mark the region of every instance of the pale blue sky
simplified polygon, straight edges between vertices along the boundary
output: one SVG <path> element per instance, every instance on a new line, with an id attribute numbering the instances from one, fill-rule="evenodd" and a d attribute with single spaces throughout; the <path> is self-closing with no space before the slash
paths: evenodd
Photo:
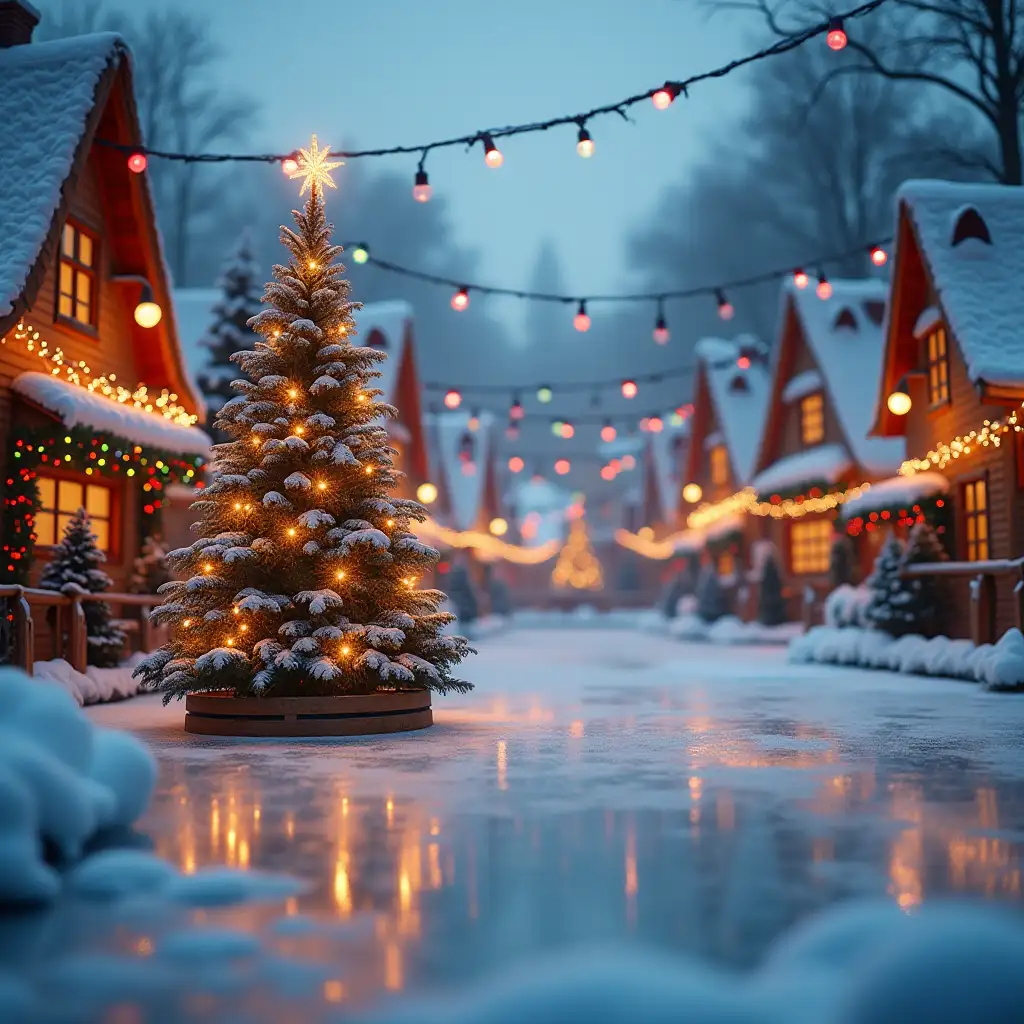
<path id="1" fill-rule="evenodd" d="M 246 148 L 287 150 L 304 143 L 315 130 L 324 141 L 363 148 L 419 141 L 585 109 L 722 63 L 751 49 L 750 22 L 732 11 L 710 15 L 705 0 L 518 0 L 512 4 L 476 0 L 222 0 L 175 0 L 176 6 L 204 13 L 226 54 L 222 66 L 233 88 L 249 92 L 260 102 L 264 113 Z M 591 125 L 597 152 L 589 161 L 576 155 L 573 127 L 507 140 L 503 168 L 486 169 L 480 150 L 452 149 L 430 155 L 428 168 L 433 186 L 450 197 L 457 239 L 481 252 L 480 276 L 498 284 L 525 285 L 543 238 L 550 237 L 564 263 L 566 288 L 578 293 L 609 290 L 626 284 L 626 237 L 665 185 L 679 180 L 718 130 L 731 130 L 731 114 L 744 100 L 739 78 L 704 85 L 663 113 L 646 104 L 636 108 L 634 125 L 610 116 Z M 373 161 L 407 173 L 411 189 L 416 157 L 396 157 Z M 134 0 L 133 10 L 163 9 L 171 0 Z M 418 212 L 410 196 L 409 217 Z"/>

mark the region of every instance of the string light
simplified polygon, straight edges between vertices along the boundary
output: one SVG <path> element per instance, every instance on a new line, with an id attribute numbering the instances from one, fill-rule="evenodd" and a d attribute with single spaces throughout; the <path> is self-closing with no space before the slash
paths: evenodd
<path id="1" fill-rule="evenodd" d="M 525 411 L 518 395 L 516 395 L 513 400 L 512 404 L 509 411 L 510 420 L 521 420 L 525 415 Z"/>
<path id="2" fill-rule="evenodd" d="M 478 409 L 473 409 L 467 423 L 467 427 L 471 432 L 475 432 L 479 429 L 480 423 L 480 417 Z"/>
<path id="3" fill-rule="evenodd" d="M 569 460 L 564 458 L 557 460 L 554 464 L 554 471 L 559 475 L 565 475 L 569 473 L 571 469 L 571 464 Z"/>
<path id="4" fill-rule="evenodd" d="M 832 296 L 833 291 L 831 283 L 828 280 L 823 270 L 819 272 L 818 281 L 816 289 L 816 293 L 819 299 L 826 300 Z"/>
<path id="5" fill-rule="evenodd" d="M 458 312 L 462 312 L 469 306 L 470 300 L 467 288 L 464 286 L 459 288 L 453 296 L 450 303 L 452 308 Z"/>
<path id="6" fill-rule="evenodd" d="M 299 165 L 297 160 L 293 154 L 282 159 L 281 164 L 281 168 L 284 175 L 290 178 L 297 172 Z"/>
<path id="7" fill-rule="evenodd" d="M 874 266 L 881 267 L 887 263 L 888 259 L 888 255 L 885 249 L 879 245 L 874 245 L 870 251 L 870 257 Z"/>
<path id="8" fill-rule="evenodd" d="M 796 287 L 801 290 L 806 289 L 809 283 L 809 275 L 802 269 L 798 269 L 793 272 L 793 282 Z"/>
<path id="9" fill-rule="evenodd" d="M 648 430 L 653 433 L 660 433 L 663 428 L 663 420 L 657 416 L 648 418 Z"/>
<path id="10" fill-rule="evenodd" d="M 735 311 L 733 306 L 727 299 L 723 291 L 719 289 L 716 294 L 716 298 L 718 309 L 718 315 L 724 321 L 728 321 L 732 319 Z"/>
<path id="11" fill-rule="evenodd" d="M 749 356 L 745 355 L 740 355 L 736 360 L 736 365 L 738 369 L 743 370 L 749 369 L 751 365 L 751 360 Z"/>
<path id="12" fill-rule="evenodd" d="M 562 424 L 560 433 L 562 438 L 567 440 L 573 438 L 575 430 L 571 422 L 566 422 Z"/>
<path id="13" fill-rule="evenodd" d="M 488 167 L 496 169 L 500 167 L 503 163 L 503 155 L 494 142 L 492 137 L 486 133 L 482 133 L 480 137 L 485 150 L 485 162 Z"/>
<path id="14" fill-rule="evenodd" d="M 505 435 L 508 440 L 513 441 L 517 440 L 519 438 L 520 430 L 516 421 L 510 421 L 507 425 L 505 431 Z"/>
<path id="15" fill-rule="evenodd" d="M 503 537 L 508 531 L 508 522 L 504 519 L 500 517 L 495 517 L 490 522 L 488 527 L 491 534 L 497 537 Z"/>
<path id="16" fill-rule="evenodd" d="M 581 125 L 578 133 L 577 150 L 578 154 L 584 158 L 589 158 L 593 155 L 595 148 L 594 143 L 588 131 L 585 126 Z"/>
<path id="17" fill-rule="evenodd" d="M 655 325 L 652 336 L 654 341 L 660 345 L 666 345 L 670 339 L 670 333 L 663 310 L 659 303 L 659 309 Z"/>
<path id="18" fill-rule="evenodd" d="M 413 190 L 413 196 L 416 201 L 422 203 L 428 202 L 431 198 L 432 192 L 427 173 L 422 167 L 415 174 Z"/>
<path id="19" fill-rule="evenodd" d="M 848 38 L 844 28 L 843 18 L 841 16 L 831 17 L 828 24 L 827 38 L 827 45 L 834 51 L 840 51 L 846 47 L 848 42 Z"/>
<path id="20" fill-rule="evenodd" d="M 582 299 L 579 304 L 578 309 L 573 322 L 575 329 L 580 332 L 584 332 L 588 331 L 591 325 L 591 319 L 586 311 L 586 303 Z"/>
<path id="21" fill-rule="evenodd" d="M 651 97 L 652 102 L 656 109 L 661 110 L 667 109 L 673 102 L 679 92 L 679 87 L 672 83 L 666 83 L 664 86 L 654 92 Z"/>
<path id="22" fill-rule="evenodd" d="M 141 152 L 133 152 L 128 156 L 127 165 L 130 171 L 136 174 L 142 174 L 147 168 L 148 164 L 148 160 L 145 154 Z"/>
<path id="23" fill-rule="evenodd" d="M 444 395 L 444 403 L 447 408 L 453 410 L 458 408 L 461 403 L 462 399 L 461 393 L 455 389 L 451 389 Z"/>
<path id="24" fill-rule="evenodd" d="M 682 490 L 682 498 L 689 504 L 696 504 L 701 500 L 703 493 L 702 489 L 699 484 L 693 482 L 685 484 Z"/>
<path id="25" fill-rule="evenodd" d="M 537 390 L 536 396 L 539 403 L 546 404 L 551 402 L 553 395 L 552 389 L 549 386 L 543 385 Z"/>
<path id="26" fill-rule="evenodd" d="M 508 461 L 508 467 L 511 472 L 515 474 L 521 473 L 525 465 L 524 460 L 518 456 L 511 456 Z"/>
<path id="27" fill-rule="evenodd" d="M 430 482 L 423 482 L 417 489 L 416 495 L 418 500 L 425 505 L 431 504 L 437 499 L 438 491 L 437 486 Z"/>
<path id="28" fill-rule="evenodd" d="M 443 526 L 431 518 L 421 523 L 414 523 L 411 528 L 420 539 L 444 547 L 475 550 L 482 559 L 491 561 L 501 559 L 511 563 L 524 565 L 539 564 L 549 560 L 559 552 L 560 544 L 556 539 L 534 547 L 524 547 L 511 544 L 481 531 L 457 531 Z"/>
<path id="29" fill-rule="evenodd" d="M 638 393 L 638 385 L 634 380 L 628 379 L 621 382 L 621 393 L 624 398 L 629 399 L 635 398 Z"/>
<path id="30" fill-rule="evenodd" d="M 370 258 L 370 254 L 369 247 L 364 243 L 357 243 L 352 250 L 352 258 L 355 263 L 361 265 L 366 264 Z"/>
<path id="31" fill-rule="evenodd" d="M 611 443 L 617 438 L 617 430 L 609 419 L 603 426 L 601 430 L 601 439 L 606 443 Z"/>
<path id="32" fill-rule="evenodd" d="M 562 420 L 553 420 L 551 424 L 551 431 L 554 436 L 559 437 L 561 436 L 564 423 Z"/>

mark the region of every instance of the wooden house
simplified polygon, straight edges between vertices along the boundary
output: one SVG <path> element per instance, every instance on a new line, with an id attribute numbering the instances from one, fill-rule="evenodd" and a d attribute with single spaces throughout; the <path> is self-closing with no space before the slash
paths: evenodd
<path id="1" fill-rule="evenodd" d="M 696 347 L 697 361 L 688 453 L 681 496 L 683 515 L 689 520 L 700 518 L 706 559 L 716 564 L 720 575 L 733 580 L 749 559 L 750 548 L 746 533 L 747 526 L 743 512 L 727 510 L 721 503 L 745 489 L 751 481 L 768 398 L 769 381 L 766 352 L 759 340 L 746 336 L 730 341 L 709 338 L 701 340 Z M 709 506 L 722 508 L 722 514 L 709 510 Z"/>
<path id="2" fill-rule="evenodd" d="M 880 280 L 835 280 L 830 297 L 822 300 L 812 288 L 799 289 L 792 281 L 783 287 L 778 338 L 773 355 L 768 407 L 751 485 L 758 501 L 780 515 L 751 516 L 751 535 L 770 545 L 779 564 L 785 588 L 798 600 L 808 585 L 824 593 L 828 588 L 829 558 L 839 515 L 837 497 L 853 487 L 887 478 L 897 471 L 905 455 L 902 441 L 870 436 L 874 394 L 882 361 L 886 284 Z M 867 531 L 857 545 L 861 578 L 869 571 L 875 557 L 877 534 Z"/>
<path id="3" fill-rule="evenodd" d="M 129 54 L 123 41 L 114 34 L 94 34 L 38 44 L 30 39 L 39 15 L 22 0 L 0 0 L 0 379 L 0 441 L 4 490 L 0 581 L 34 583 L 74 510 L 87 508 L 115 590 L 124 590 L 143 535 L 155 528 L 170 484 L 195 480 L 198 464 L 208 455 L 209 439 L 196 425 L 204 408 L 182 358 L 149 186 L 130 148 L 141 143 Z"/>
<path id="4" fill-rule="evenodd" d="M 876 396 L 874 430 L 881 437 L 904 437 L 912 468 L 944 477 L 948 486 L 944 540 L 952 559 L 970 564 L 1024 555 L 1024 435 L 1011 427 L 988 434 L 994 422 L 1006 427 L 1009 416 L 1019 420 L 1024 391 L 1024 341 L 1020 329 L 1024 306 L 1020 285 L 1024 269 L 1024 194 L 1018 187 L 914 181 L 900 189 L 890 314 L 887 322 L 883 368 Z M 1014 576 L 996 577 L 987 635 L 1001 633 L 1015 622 Z M 955 580 L 948 627 L 955 636 L 968 633 L 968 580 Z"/>

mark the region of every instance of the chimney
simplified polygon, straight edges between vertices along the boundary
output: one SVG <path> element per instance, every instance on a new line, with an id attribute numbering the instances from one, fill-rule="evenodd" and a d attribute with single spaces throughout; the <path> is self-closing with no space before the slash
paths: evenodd
<path id="1" fill-rule="evenodd" d="M 27 0 L 0 0 L 0 49 L 31 43 L 33 29 L 40 21 L 40 12 Z"/>

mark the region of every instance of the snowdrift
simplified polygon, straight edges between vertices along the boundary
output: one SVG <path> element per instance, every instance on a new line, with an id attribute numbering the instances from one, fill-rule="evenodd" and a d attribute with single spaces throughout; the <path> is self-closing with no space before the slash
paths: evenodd
<path id="1" fill-rule="evenodd" d="M 695 614 L 682 614 L 669 622 L 668 634 L 682 641 L 703 642 L 722 645 L 770 644 L 785 645 L 804 630 L 802 623 L 785 623 L 775 626 L 765 626 L 758 622 L 745 622 L 732 615 L 725 616 L 709 624 Z"/>

